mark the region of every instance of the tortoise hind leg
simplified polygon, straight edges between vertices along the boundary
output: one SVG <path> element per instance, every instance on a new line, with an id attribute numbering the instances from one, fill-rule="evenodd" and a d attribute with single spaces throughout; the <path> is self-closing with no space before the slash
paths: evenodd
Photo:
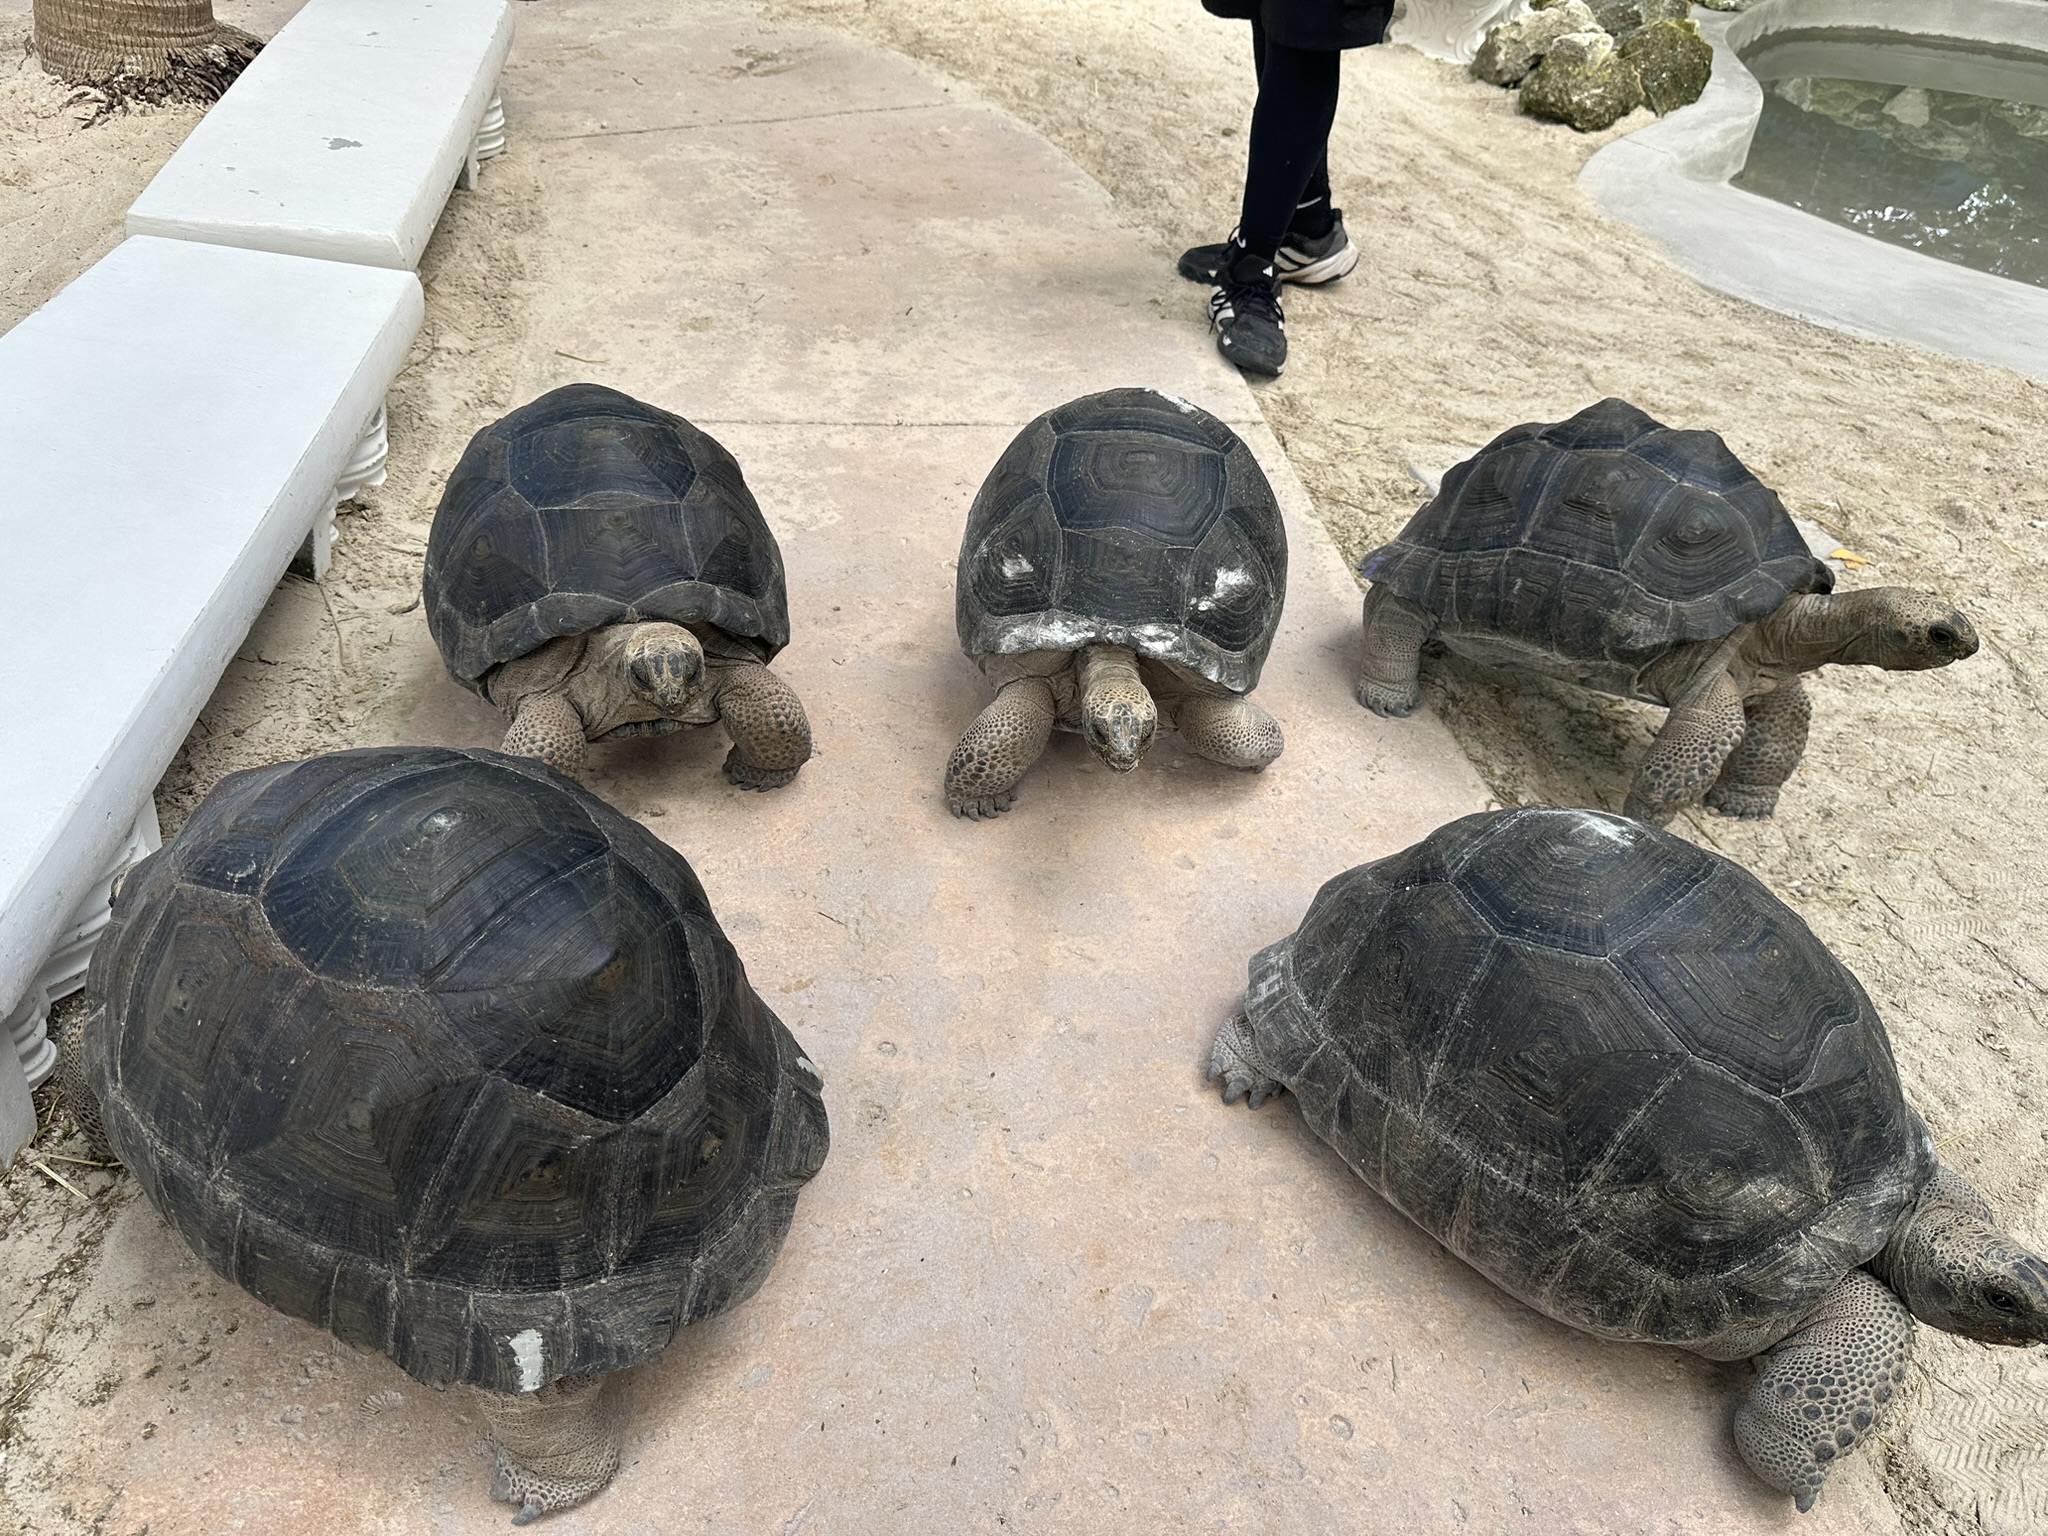
<path id="1" fill-rule="evenodd" d="M 1175 726 L 1187 748 L 1205 759 L 1242 771 L 1259 771 L 1276 759 L 1285 747 L 1279 723 L 1262 707 L 1248 699 L 1190 695 L 1171 703 Z"/>
<path id="2" fill-rule="evenodd" d="M 1009 681 L 963 734 L 949 760 L 945 776 L 945 794 L 953 814 L 974 819 L 989 819 L 1012 806 L 1015 786 L 1047 747 L 1056 721 L 1056 707 L 1051 688 L 1043 678 L 1029 677 Z"/>
<path id="3" fill-rule="evenodd" d="M 1240 1097 L 1249 1097 L 1249 1107 L 1256 1109 L 1268 1097 L 1282 1090 L 1283 1085 L 1268 1072 L 1257 1051 L 1247 1014 L 1239 1013 L 1226 1022 L 1219 1030 L 1212 1045 L 1205 1081 L 1223 1080 L 1222 1092 L 1224 1103 L 1233 1103 Z"/>
<path id="4" fill-rule="evenodd" d="M 1835 1460 L 1858 1447 L 1880 1421 L 1904 1381 L 1914 1339 L 1914 1318 L 1893 1292 L 1867 1272 L 1856 1269 L 1835 1284 L 1801 1326 L 1774 1346 L 1748 1398 L 1737 1411 L 1734 1428 L 1738 1450 L 1765 1483 L 1793 1496 L 1802 1512 L 1809 1510 Z"/>
<path id="5" fill-rule="evenodd" d="M 1358 701 L 1377 715 L 1399 718 L 1411 714 L 1420 702 L 1419 673 L 1421 648 L 1435 627 L 1427 610 L 1375 583 L 1369 588 L 1364 600 L 1364 648 L 1357 689 Z"/>
<path id="6" fill-rule="evenodd" d="M 495 1467 L 491 1498 L 520 1506 L 511 1523 L 524 1526 L 548 1512 L 582 1503 L 606 1486 L 619 1467 L 628 1405 L 623 1380 L 614 1374 L 561 1380 L 531 1393 L 511 1394 L 482 1391 L 478 1393 L 491 1436 Z"/>
<path id="7" fill-rule="evenodd" d="M 1796 769 L 1808 740 L 1812 705 L 1797 674 L 1787 678 L 1747 708 L 1745 730 L 1739 746 L 1729 755 L 1704 803 L 1722 815 L 1740 818 L 1763 818 L 1774 813 L 1781 788 Z"/>
<path id="8" fill-rule="evenodd" d="M 789 784 L 812 754 L 812 739 L 806 713 L 795 691 L 765 665 L 745 665 L 733 668 L 719 687 L 717 702 L 720 720 L 734 744 L 723 766 L 728 780 L 739 788 L 764 791 Z"/>
<path id="9" fill-rule="evenodd" d="M 88 1028 L 100 1028 L 104 1010 L 91 1006 L 84 991 L 59 1000 L 51 1009 L 50 1030 L 57 1043 L 58 1057 L 55 1073 L 58 1089 L 67 1110 L 94 1158 L 111 1163 L 117 1160 L 106 1137 L 98 1101 L 90 1088 L 84 1069 L 85 1038 Z"/>

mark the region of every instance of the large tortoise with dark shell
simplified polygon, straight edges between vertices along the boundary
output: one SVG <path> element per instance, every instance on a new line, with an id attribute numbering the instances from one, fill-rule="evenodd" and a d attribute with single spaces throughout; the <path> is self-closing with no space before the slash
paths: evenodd
<path id="1" fill-rule="evenodd" d="M 1803 754 L 1812 710 L 1800 674 L 1831 662 L 1919 671 L 1972 655 L 1979 641 L 1969 620 L 1938 594 L 1889 586 L 1832 595 L 1833 573 L 1809 548 L 1780 499 L 1750 473 L 1715 432 L 1670 430 L 1625 401 L 1608 398 L 1561 423 L 1517 425 L 1446 474 L 1439 491 L 1393 541 L 1366 555 L 1365 644 L 1358 689 L 1359 701 L 1380 715 L 1405 716 L 1419 703 L 1419 653 L 1431 639 L 1474 661 L 1561 679 L 1671 710 L 1628 793 L 1625 814 L 1660 825 L 1694 799 L 1730 817 L 1768 817 Z"/>
<path id="2" fill-rule="evenodd" d="M 1290 1090 L 1308 1123 L 1373 1188 L 1455 1254 L 1533 1308 L 1601 1337 L 1673 1344 L 1715 1360 L 1768 1355 L 1736 1423 L 1737 1446 L 1760 1477 L 1809 1508 L 1833 1463 L 1871 1432 L 1904 1381 L 1915 1319 L 1991 1344 L 2048 1342 L 2048 1265 L 1999 1229 L 1978 1192 L 1937 1161 L 1931 1136 L 1902 1094 L 1885 1029 L 1863 989 L 1797 916 L 1733 862 L 1643 824 L 1591 811 L 1532 808 L 1460 818 L 1409 849 L 1339 875 L 1319 890 L 1297 931 L 1253 957 L 1243 1012 L 1219 1032 L 1209 1062 L 1228 1099 Z"/>
<path id="3" fill-rule="evenodd" d="M 585 741 L 673 731 L 683 726 L 721 723 L 733 741 L 724 772 L 739 788 L 770 789 L 790 782 L 812 751 L 807 717 L 794 691 L 767 666 L 791 638 L 780 548 L 730 452 L 687 420 L 612 389 L 588 383 L 558 387 L 475 434 L 449 479 L 430 532 L 422 580 L 427 622 L 452 677 L 495 703 L 511 722 L 502 746 L 571 773 L 582 764 Z"/>
<path id="4" fill-rule="evenodd" d="M 1228 425 L 1192 404 L 1150 389 L 1125 388 L 1082 397 L 1041 415 L 1022 430 L 993 467 L 970 509 L 956 571 L 956 619 L 961 645 L 998 692 L 959 741 L 946 769 L 945 794 L 954 813 L 980 819 L 1009 809 L 1017 783 L 1044 750 L 1055 728 L 1078 732 L 1111 771 L 1128 772 L 1147 754 L 1163 713 L 1190 751 L 1228 767 L 1257 771 L 1280 754 L 1284 738 L 1272 716 L 1250 700 L 1279 622 L 1286 590 L 1287 544 L 1279 506 L 1253 454 Z"/>
<path id="5" fill-rule="evenodd" d="M 614 1374 L 658 1356 L 681 1327 L 735 1305 L 761 1284 L 787 1232 L 799 1189 L 825 1158 L 828 1132 L 816 1069 L 750 985 L 686 860 L 639 826 L 538 763 L 479 750 L 397 749 L 347 752 L 230 775 L 170 844 L 127 877 L 90 971 L 90 1009 L 69 1048 L 68 1085 L 157 1209 L 216 1270 L 270 1305 L 388 1357 L 422 1384 L 479 1388 L 499 1456 L 494 1495 L 519 1505 L 522 1520 L 592 1495 L 616 1469 L 625 1411 Z"/>

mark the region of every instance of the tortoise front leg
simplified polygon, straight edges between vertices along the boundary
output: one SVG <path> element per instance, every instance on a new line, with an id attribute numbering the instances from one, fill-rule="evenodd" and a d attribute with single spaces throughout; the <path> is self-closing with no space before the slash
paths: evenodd
<path id="1" fill-rule="evenodd" d="M 723 766 L 729 781 L 743 789 L 766 790 L 789 784 L 812 753 L 812 739 L 805 711 L 793 689 L 766 666 L 749 664 L 732 668 L 718 687 L 716 703 L 721 721 L 734 744 Z"/>
<path id="2" fill-rule="evenodd" d="M 1742 695 L 1725 671 L 1716 671 L 1706 683 L 1671 707 L 1668 717 L 1634 779 L 1623 809 L 1627 816 L 1659 827 L 1667 823 L 1680 807 L 1694 801 L 1712 784 L 1743 737 L 1745 722 Z"/>
<path id="3" fill-rule="evenodd" d="M 520 1506 L 511 1523 L 527 1525 L 544 1513 L 582 1503 L 605 1487 L 619 1467 L 628 1406 L 623 1380 L 614 1374 L 560 1380 L 533 1393 L 513 1394 L 478 1391 L 490 1431 L 495 1464 L 491 1498 Z"/>
<path id="4" fill-rule="evenodd" d="M 1020 678 L 1007 683 L 964 733 L 950 757 L 945 776 L 945 794 L 952 813 L 972 819 L 986 819 L 1011 808 L 1015 786 L 1049 744 L 1057 711 L 1050 686 L 1041 678 Z"/>
<path id="5" fill-rule="evenodd" d="M 1808 738 L 1812 705 L 1799 676 L 1794 674 L 1747 707 L 1743 739 L 1726 760 L 1719 777 L 1706 796 L 1706 805 L 1724 816 L 1761 819 L 1774 813 L 1780 790 L 1798 766 Z"/>
<path id="6" fill-rule="evenodd" d="M 1280 755 L 1285 743 L 1279 723 L 1259 705 L 1243 697 L 1221 698 L 1205 695 L 1188 695 L 1169 702 L 1176 728 L 1188 750 L 1206 759 L 1231 768 L 1247 771 L 1260 771 Z"/>
<path id="7" fill-rule="evenodd" d="M 1893 1292 L 1866 1271 L 1852 1271 L 1826 1293 L 1818 1309 L 1767 1353 L 1765 1367 L 1735 1418 L 1734 1433 L 1741 1455 L 1764 1482 L 1795 1497 L 1800 1512 L 1809 1511 L 1834 1461 L 1858 1447 L 1881 1420 L 1905 1379 L 1914 1339 L 1914 1317 Z"/>
<path id="8" fill-rule="evenodd" d="M 1358 701 L 1377 715 L 1402 718 L 1413 712 L 1420 702 L 1419 673 L 1421 648 L 1435 627 L 1431 616 L 1417 604 L 1395 595 L 1382 585 L 1373 584 L 1363 600 L 1364 648 L 1357 690 Z"/>
<path id="9" fill-rule="evenodd" d="M 514 719 L 500 747 L 507 753 L 538 758 L 550 767 L 566 775 L 575 775 L 584 765 L 586 741 L 583 721 L 563 692 L 554 690 L 526 695 L 520 702 Z"/>

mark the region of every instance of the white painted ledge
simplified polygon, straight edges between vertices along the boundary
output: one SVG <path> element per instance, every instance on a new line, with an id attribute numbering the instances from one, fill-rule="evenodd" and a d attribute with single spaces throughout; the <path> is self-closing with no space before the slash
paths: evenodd
<path id="1" fill-rule="evenodd" d="M 1582 183 L 1607 212 L 1662 241 L 1678 264 L 1708 286 L 1778 311 L 1849 332 L 1890 339 L 2048 379 L 2048 289 L 1978 271 L 1883 242 L 1728 184 L 1745 160 L 1763 105 L 1763 88 L 1742 60 L 1767 48 L 1882 45 L 1886 40 L 1934 48 L 1991 44 L 1997 39 L 2048 51 L 2048 4 L 2029 0 L 1772 0 L 1744 14 L 1694 16 L 1716 50 L 1712 78 L 1700 101 L 1598 151 L 1582 171 Z"/>
<path id="2" fill-rule="evenodd" d="M 130 208 L 127 232 L 403 269 L 414 269 L 457 179 L 473 185 L 477 162 L 502 148 L 504 130 L 496 83 L 514 31 L 509 0 L 308 0 L 207 115 Z"/>
<path id="3" fill-rule="evenodd" d="M 0 755 L 0 1021 L 13 1020 L 130 839 L 156 784 L 284 570 L 325 515 L 423 319 L 421 288 L 413 273 L 148 237 L 129 240 L 0 340 L 0 460 L 7 486 L 0 503 L 0 611 L 6 617 L 10 664 L 0 672 L 0 710 L 17 749 Z M 25 1073 L 17 1050 L 0 1048 L 0 1161 L 34 1131 Z"/>

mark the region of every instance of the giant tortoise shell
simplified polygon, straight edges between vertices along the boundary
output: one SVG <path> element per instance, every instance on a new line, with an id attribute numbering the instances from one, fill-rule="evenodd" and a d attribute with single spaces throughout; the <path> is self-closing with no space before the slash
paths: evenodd
<path id="1" fill-rule="evenodd" d="M 1283 609 L 1288 552 L 1278 501 L 1251 451 L 1229 426 L 1197 406 L 1151 390 L 1125 387 L 1079 398 L 1037 417 L 1020 432 L 989 473 L 970 510 L 959 556 L 955 614 L 960 641 L 969 656 L 1037 651 L 1075 651 L 1092 644 L 1123 646 L 1154 660 L 1179 664 L 1233 693 L 1255 687 Z"/>
<path id="2" fill-rule="evenodd" d="M 1720 638 L 1773 613 L 1792 595 L 1831 591 L 1833 574 L 1809 549 L 1778 496 L 1758 481 L 1713 431 L 1668 429 L 1625 401 L 1607 398 L 1561 423 L 1517 425 L 1447 473 L 1438 492 L 1392 541 L 1366 555 L 1360 574 L 1430 612 L 1449 647 L 1476 659 L 1548 673 L 1624 696 L 1639 697 L 1642 667 L 1677 645 Z"/>
<path id="3" fill-rule="evenodd" d="M 735 1304 L 761 1283 L 789 1226 L 798 1190 L 823 1161 L 829 1137 L 815 1070 L 750 984 L 686 860 L 640 827 L 541 764 L 484 751 L 382 749 L 347 752 L 229 775 L 171 843 L 129 876 L 93 962 L 81 1064 L 113 1147 L 155 1206 L 215 1270 L 276 1308 L 389 1357 L 421 1383 L 529 1393 L 559 1378 L 613 1372 L 657 1356 L 679 1327 Z"/>
<path id="4" fill-rule="evenodd" d="M 1380 1194 L 1505 1290 L 1563 1322 L 1609 1338 L 1664 1341 L 1717 1359 L 1752 1355 L 1787 1332 L 1832 1285 L 1884 1247 L 1936 1169 L 1930 1137 L 1902 1094 L 1884 1026 L 1859 984 L 1794 914 L 1734 863 L 1638 822 L 1589 811 L 1533 808 L 1463 817 L 1405 851 L 1341 874 L 1318 891 L 1298 931 L 1252 960 L 1245 1019 L 1262 1068 L 1297 1095 L 1304 1118 Z"/>
<path id="5" fill-rule="evenodd" d="M 771 659 L 791 636 L 780 548 L 730 452 L 685 419 L 606 387 L 585 383 L 558 387 L 475 434 L 448 480 L 429 535 L 422 593 L 430 630 L 454 679 L 478 692 L 491 669 L 532 652 L 549 640 L 640 620 L 712 624 Z"/>

